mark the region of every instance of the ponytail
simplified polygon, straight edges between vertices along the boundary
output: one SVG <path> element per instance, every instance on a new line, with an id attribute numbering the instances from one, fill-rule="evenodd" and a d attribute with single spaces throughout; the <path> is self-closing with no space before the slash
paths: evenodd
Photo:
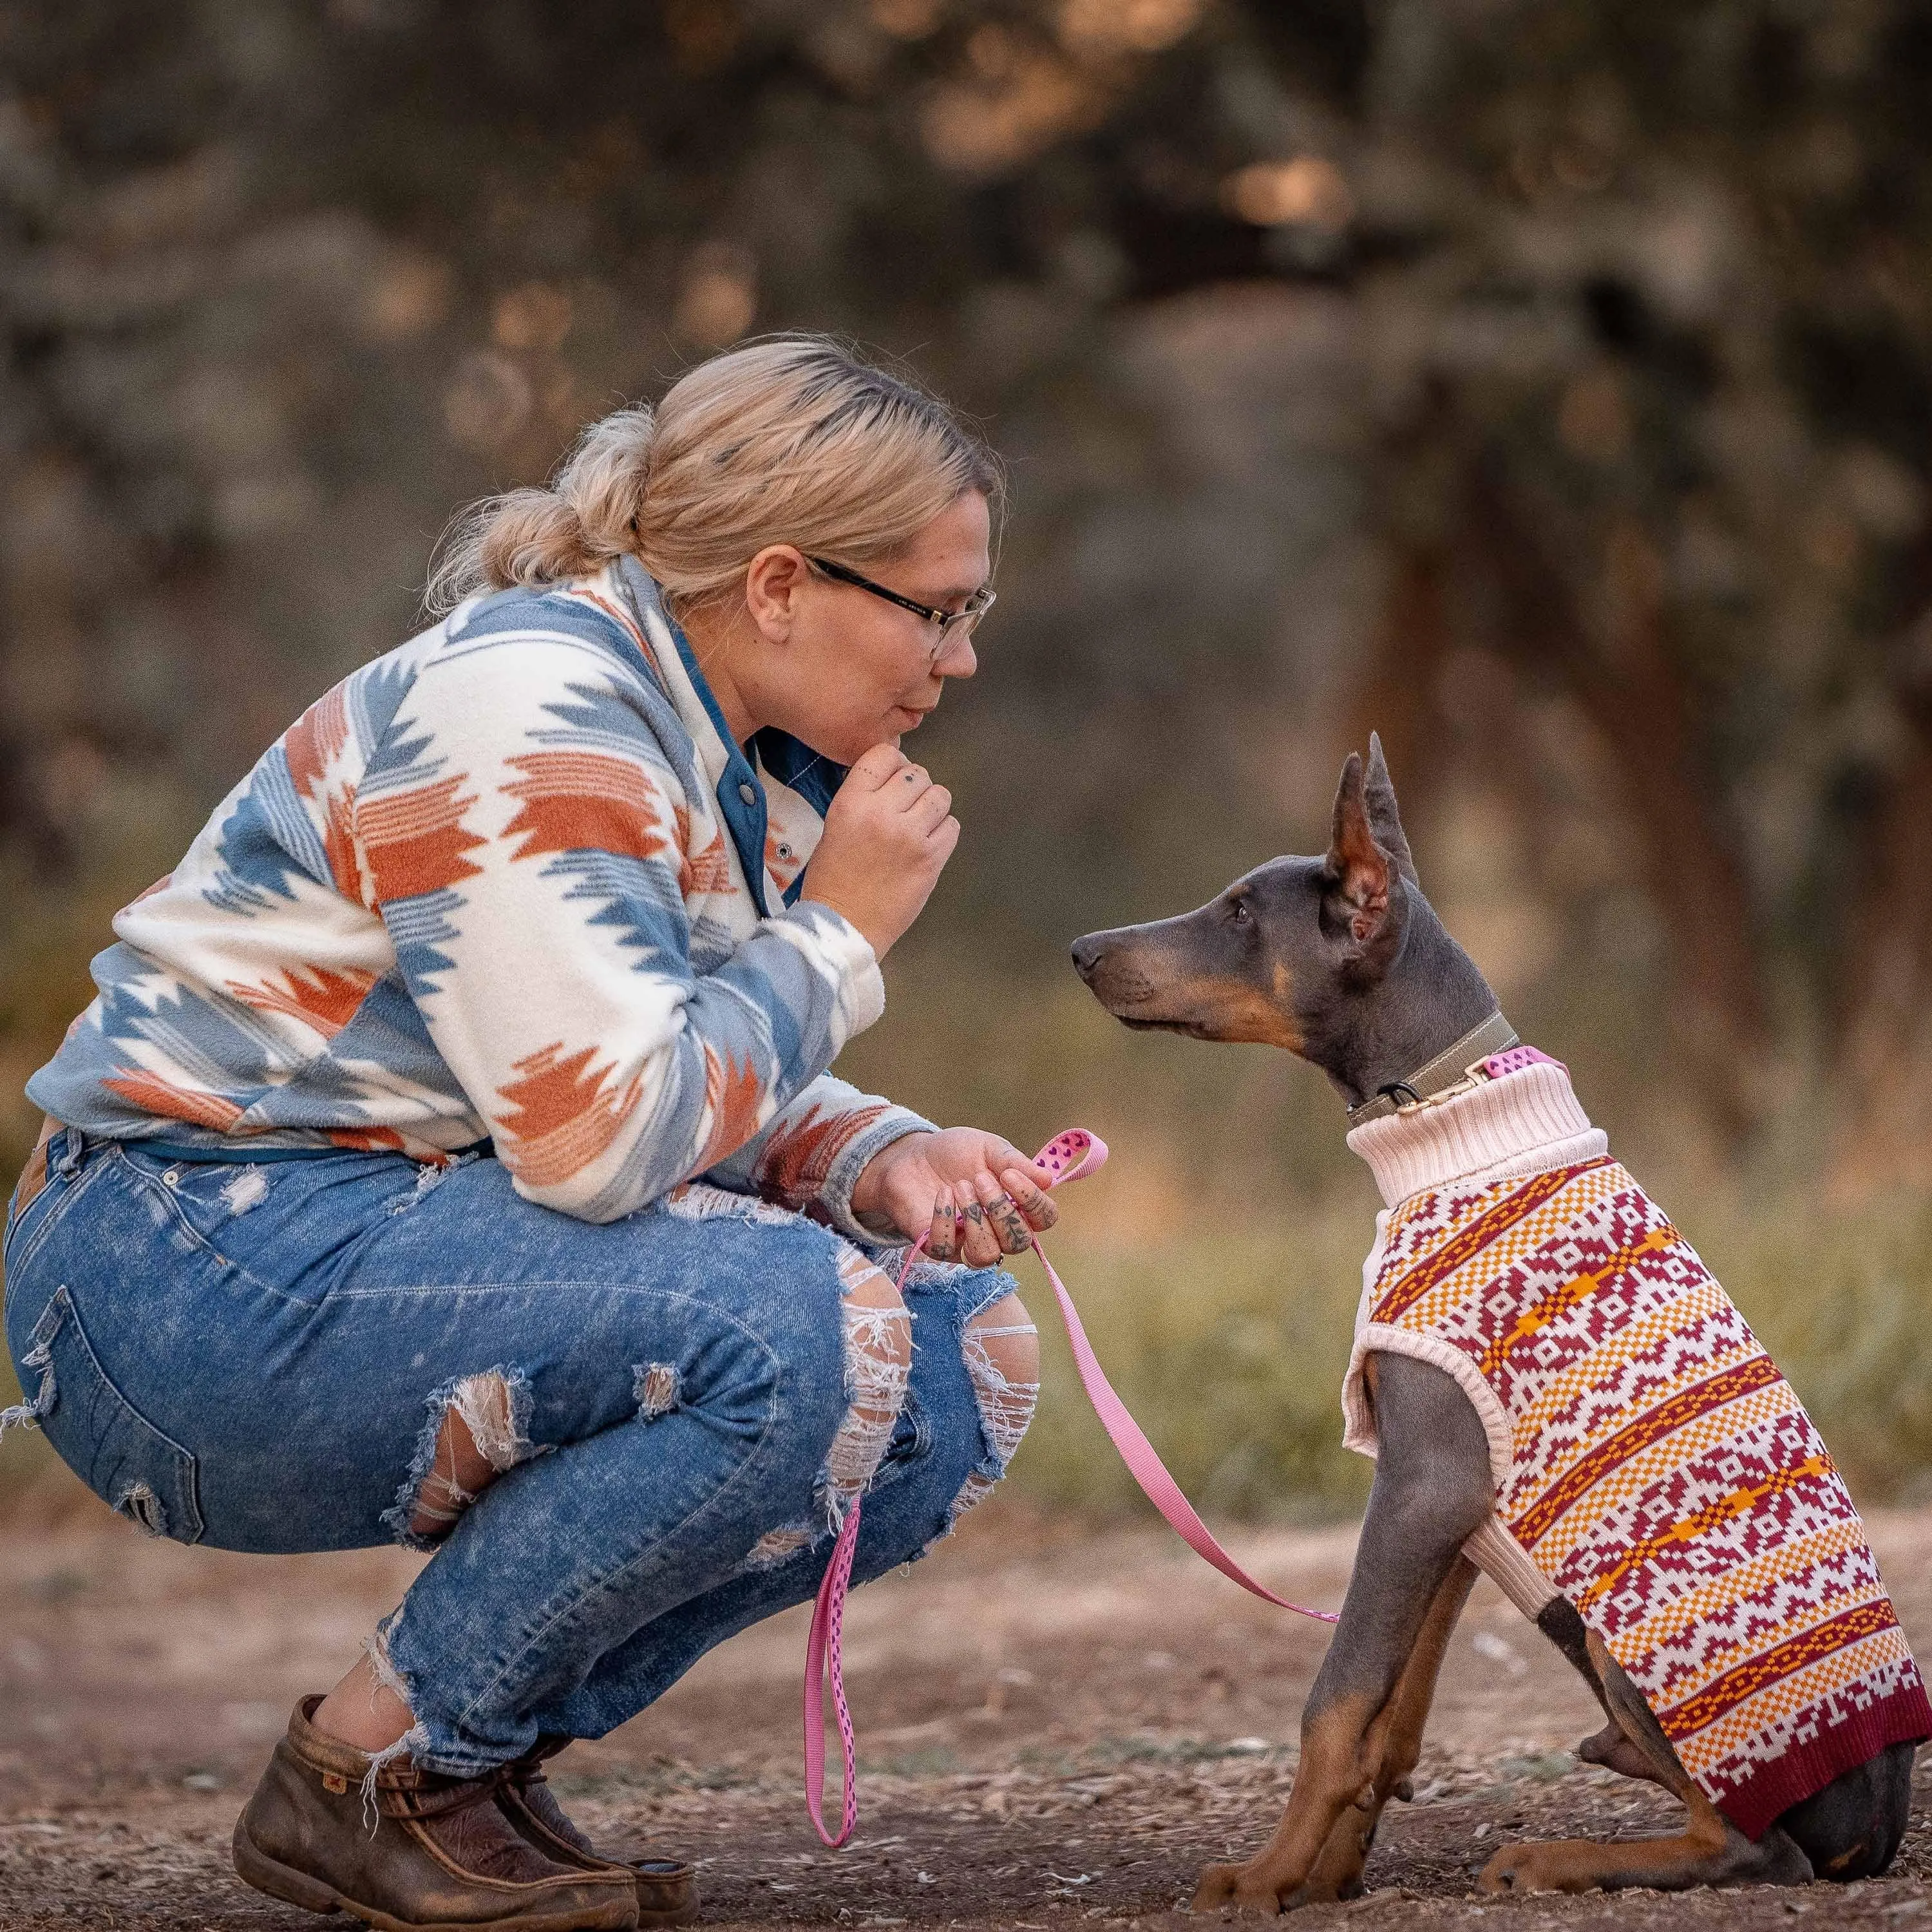
<path id="1" fill-rule="evenodd" d="M 674 612 L 730 592 L 760 548 L 778 542 L 859 566 L 893 555 L 959 496 L 976 490 L 997 500 L 1000 478 L 992 454 L 938 400 L 909 381 L 868 364 L 826 338 L 797 334 L 747 345 L 700 363 L 672 386 L 655 411 L 642 405 L 622 409 L 588 427 L 548 487 L 520 488 L 477 504 L 458 524 L 432 573 L 427 601 L 432 610 L 446 610 L 474 590 L 542 586 L 592 574 L 621 554 L 636 555 L 661 585 Z"/>

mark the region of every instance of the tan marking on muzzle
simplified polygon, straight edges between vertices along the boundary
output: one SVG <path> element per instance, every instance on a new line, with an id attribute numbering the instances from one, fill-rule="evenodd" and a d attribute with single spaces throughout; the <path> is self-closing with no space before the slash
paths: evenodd
<path id="1" fill-rule="evenodd" d="M 1198 1003 L 1186 1021 L 1221 1042 L 1265 1044 L 1299 1054 L 1306 1042 L 1295 1018 L 1292 1001 L 1292 976 L 1286 965 L 1275 966 L 1271 991 L 1239 980 L 1198 981 L 1192 989 Z"/>

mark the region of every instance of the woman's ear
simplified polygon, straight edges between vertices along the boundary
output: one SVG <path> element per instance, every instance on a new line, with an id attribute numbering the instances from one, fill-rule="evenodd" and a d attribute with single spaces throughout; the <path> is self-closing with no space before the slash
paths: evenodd
<path id="1" fill-rule="evenodd" d="M 811 571 L 802 554 L 794 545 L 781 544 L 767 546 L 756 554 L 746 569 L 745 596 L 746 610 L 753 623 L 769 643 L 781 645 L 789 642 L 796 618 L 797 598 L 810 580 Z"/>

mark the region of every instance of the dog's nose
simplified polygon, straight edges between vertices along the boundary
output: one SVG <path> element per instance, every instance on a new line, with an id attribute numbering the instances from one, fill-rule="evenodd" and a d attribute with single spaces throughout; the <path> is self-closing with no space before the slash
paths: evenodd
<path id="1" fill-rule="evenodd" d="M 1077 939 L 1070 947 L 1070 956 L 1076 970 L 1084 980 L 1089 980 L 1104 950 L 1105 934 L 1090 934 Z"/>

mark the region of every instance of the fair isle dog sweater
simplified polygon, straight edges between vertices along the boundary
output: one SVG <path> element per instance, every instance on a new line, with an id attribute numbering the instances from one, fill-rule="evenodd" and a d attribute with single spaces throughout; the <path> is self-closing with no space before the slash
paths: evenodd
<path id="1" fill-rule="evenodd" d="M 1888 1744 L 1932 1736 L 1932 1708 L 1844 1484 L 1798 1398 L 1690 1246 L 1618 1163 L 1576 1100 L 1564 1069 L 1544 1060 L 1432 1104 L 1364 1124 L 1348 1138 L 1372 1168 L 1388 1203 L 1368 1263 L 1344 1402 L 1348 1446 L 1374 1454 L 1374 1422 L 1362 1371 L 1371 1352 L 1401 1352 L 1442 1366 L 1466 1390 L 1487 1432 L 1498 1513 L 1466 1552 L 1531 1616 L 1558 1594 L 1568 1600 L 1636 1684 L 1695 1781 L 1730 1821 L 1755 1839 L 1784 1811 Z"/>
<path id="2" fill-rule="evenodd" d="M 282 1158 L 336 1149 L 392 1150 L 438 1163 L 487 1142 L 532 1201 L 596 1222 L 625 1216 L 695 1176 L 815 1214 L 852 1236 L 851 1185 L 880 1148 L 928 1124 L 826 1072 L 845 1041 L 880 1015 L 883 983 L 870 946 L 842 916 L 802 896 L 803 875 L 841 772 L 775 731 L 734 744 L 690 650 L 644 572 L 628 560 L 567 586 L 473 598 L 433 628 L 357 671 L 313 705 L 222 802 L 178 868 L 116 917 L 116 944 L 93 962 L 98 994 L 27 1090 L 50 1114 L 86 1132 L 203 1160 Z"/>

